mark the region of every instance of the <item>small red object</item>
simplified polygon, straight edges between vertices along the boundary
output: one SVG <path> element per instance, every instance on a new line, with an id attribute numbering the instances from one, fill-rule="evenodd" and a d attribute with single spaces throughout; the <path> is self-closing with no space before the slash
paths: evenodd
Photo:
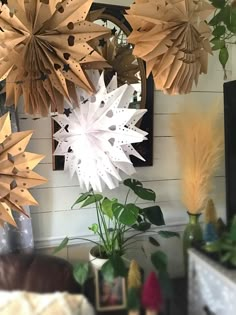
<path id="1" fill-rule="evenodd" d="M 144 308 L 150 310 L 159 312 L 163 302 L 160 285 L 157 277 L 155 273 L 151 272 L 146 281 L 143 287 L 142 294 L 142 304 Z"/>

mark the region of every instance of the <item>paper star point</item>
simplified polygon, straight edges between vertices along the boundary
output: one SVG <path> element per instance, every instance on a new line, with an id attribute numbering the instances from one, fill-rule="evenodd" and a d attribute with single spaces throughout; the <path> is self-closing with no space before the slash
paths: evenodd
<path id="1" fill-rule="evenodd" d="M 28 131 L 11 133 L 11 126 L 9 112 L 0 118 L 0 225 L 2 226 L 4 222 L 6 222 L 16 227 L 16 224 L 12 214 L 12 210 L 20 212 L 27 216 L 23 208 L 26 205 L 37 205 L 37 201 L 31 195 L 28 190 L 30 188 L 44 183 L 47 180 L 31 170 L 44 158 L 44 156 L 27 152 L 24 151 L 32 135 L 32 131 Z"/>

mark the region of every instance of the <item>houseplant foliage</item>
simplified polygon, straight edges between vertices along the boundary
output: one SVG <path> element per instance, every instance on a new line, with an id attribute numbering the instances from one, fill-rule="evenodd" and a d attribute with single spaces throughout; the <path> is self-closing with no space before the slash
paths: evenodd
<path id="1" fill-rule="evenodd" d="M 215 8 L 214 16 L 208 23 L 213 29 L 212 33 L 213 37 L 211 40 L 212 46 L 212 51 L 219 51 L 219 60 L 224 70 L 225 70 L 226 65 L 229 58 L 229 54 L 228 49 L 229 44 L 236 44 L 236 1 L 228 0 L 209 0 Z"/>
<path id="2" fill-rule="evenodd" d="M 119 202 L 116 198 L 110 199 L 100 194 L 95 193 L 91 190 L 81 194 L 72 207 L 79 204 L 82 208 L 91 205 L 96 205 L 97 222 L 93 224 L 89 228 L 94 234 L 98 236 L 98 241 L 86 240 L 95 243 L 97 251 L 97 256 L 101 258 L 108 258 L 107 262 L 103 265 L 102 270 L 107 280 L 110 280 L 117 276 L 126 276 L 127 270 L 122 257 L 130 246 L 136 242 L 134 238 L 139 235 L 141 235 L 145 232 L 151 232 L 166 238 L 178 236 L 176 232 L 162 231 L 151 231 L 152 225 L 157 226 L 163 226 L 165 223 L 161 208 L 157 205 L 151 205 L 148 207 L 142 208 L 137 205 L 138 198 L 155 203 L 156 195 L 153 190 L 143 187 L 142 183 L 134 179 L 127 179 L 122 183 L 129 188 L 124 203 Z M 151 256 L 152 262 L 157 269 L 162 267 L 166 270 L 167 261 L 164 253 L 159 251 Z M 56 249 L 58 251 L 65 247 L 70 240 L 79 239 L 84 238 L 70 238 L 66 237 Z M 149 239 L 154 246 L 159 246 L 158 241 L 151 236 Z M 129 202 L 129 197 L 136 196 L 135 202 Z"/>

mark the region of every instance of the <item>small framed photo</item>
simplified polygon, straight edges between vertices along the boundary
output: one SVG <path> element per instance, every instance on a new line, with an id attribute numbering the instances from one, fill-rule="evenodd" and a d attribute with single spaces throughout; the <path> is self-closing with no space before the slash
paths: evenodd
<path id="1" fill-rule="evenodd" d="M 125 309 L 126 307 L 126 291 L 125 278 L 119 277 L 115 278 L 112 282 L 107 282 L 104 278 L 101 271 L 99 270 L 95 272 L 95 277 L 96 299 L 96 309 L 99 311 L 103 311 L 116 310 Z"/>

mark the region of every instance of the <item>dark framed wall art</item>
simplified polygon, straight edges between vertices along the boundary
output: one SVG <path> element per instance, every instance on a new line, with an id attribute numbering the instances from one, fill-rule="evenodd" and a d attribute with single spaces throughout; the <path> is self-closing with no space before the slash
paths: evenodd
<path id="1" fill-rule="evenodd" d="M 121 85 L 125 83 L 132 84 L 135 89 L 135 94 L 130 104 L 130 108 L 146 108 L 147 112 L 138 123 L 138 127 L 148 132 L 148 140 L 142 142 L 134 145 L 135 149 L 144 157 L 145 162 L 133 157 L 131 159 L 135 167 L 136 166 L 149 166 L 153 165 L 153 110 L 154 86 L 152 76 L 146 79 L 145 64 L 142 60 L 138 59 L 132 55 L 132 46 L 127 43 L 127 37 L 131 30 L 130 26 L 124 16 L 126 8 L 121 6 L 93 3 L 89 17 L 94 22 L 107 27 L 111 29 L 111 38 L 104 40 L 100 40 L 96 48 L 100 54 L 104 54 L 105 59 L 107 59 L 112 68 L 106 69 L 104 74 L 107 84 L 114 74 L 117 73 L 118 80 L 118 84 Z M 64 170 L 64 156 L 53 156 L 53 170 Z M 60 128 L 54 120 L 52 123 L 52 133 L 54 133 Z M 58 143 L 53 139 L 53 151 L 54 151 Z M 107 56 L 112 56 L 108 60 Z"/>

